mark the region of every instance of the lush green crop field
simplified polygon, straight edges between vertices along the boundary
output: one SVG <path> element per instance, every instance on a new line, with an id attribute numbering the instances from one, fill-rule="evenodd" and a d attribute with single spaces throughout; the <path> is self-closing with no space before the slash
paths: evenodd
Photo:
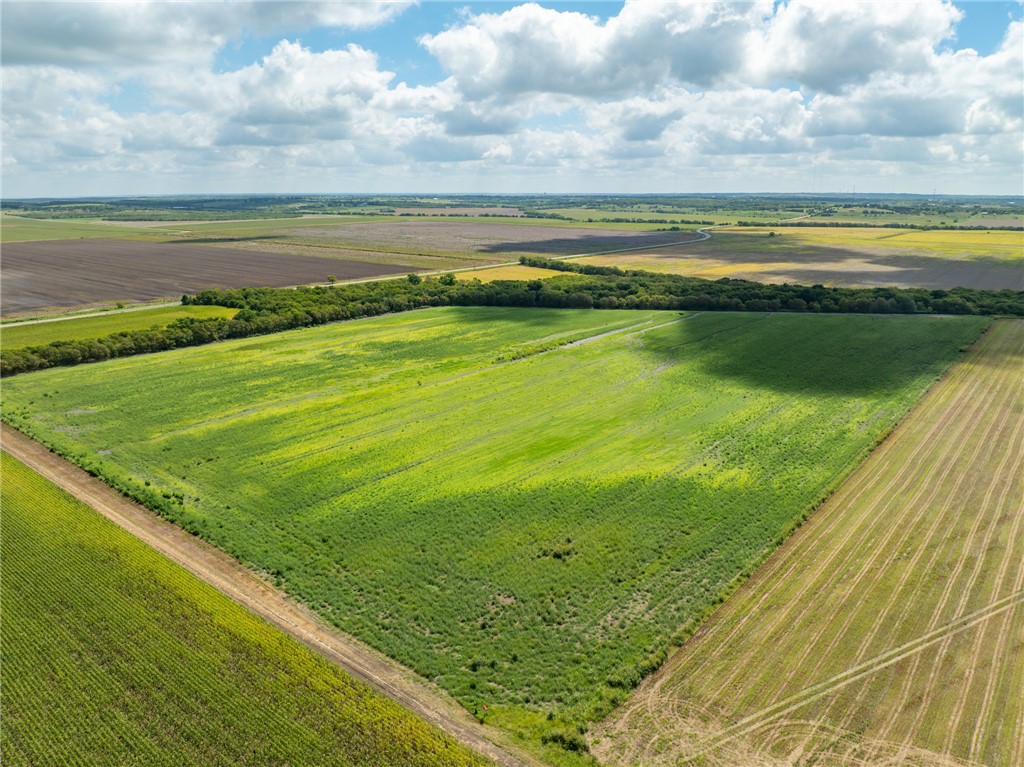
<path id="1" fill-rule="evenodd" d="M 34 324 L 13 324 L 0 327 L 0 349 L 15 349 L 44 344 L 59 340 L 95 339 L 117 332 L 148 329 L 155 326 L 163 327 L 175 320 L 185 317 L 205 318 L 214 317 L 232 317 L 236 311 L 225 307 L 205 306 L 174 306 L 113 313 L 105 315 L 65 319 Z"/>
<path id="2" fill-rule="evenodd" d="M 397 764 L 439 767 L 485 764 L 438 731 L 252 615 L 3 452 L 2 598 L 4 619 L 0 756 L 5 766 L 57 764 L 233 765 L 304 764 L 390 767 Z"/>
<path id="3" fill-rule="evenodd" d="M 664 657 L 671 640 L 690 627 L 819 503 L 989 322 L 981 318 L 888 317 L 448 308 L 420 311 L 13 378 L 5 382 L 4 417 L 263 572 L 329 619 L 451 691 L 471 709 L 486 703 L 491 722 L 529 733 L 581 722 L 604 712 Z"/>

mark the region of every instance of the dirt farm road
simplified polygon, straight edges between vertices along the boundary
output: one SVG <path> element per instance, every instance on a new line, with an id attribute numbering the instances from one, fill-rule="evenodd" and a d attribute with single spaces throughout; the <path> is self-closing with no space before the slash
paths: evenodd
<path id="1" fill-rule="evenodd" d="M 125 497 L 101 481 L 6 424 L 1 424 L 2 448 L 47 479 L 188 570 L 230 598 L 302 642 L 353 675 L 447 733 L 471 749 L 489 758 L 502 767 L 540 767 L 542 763 L 528 755 L 515 753 L 502 734 L 480 724 L 458 704 L 408 670 L 368 647 L 328 626 L 315 615 L 229 556 Z"/>

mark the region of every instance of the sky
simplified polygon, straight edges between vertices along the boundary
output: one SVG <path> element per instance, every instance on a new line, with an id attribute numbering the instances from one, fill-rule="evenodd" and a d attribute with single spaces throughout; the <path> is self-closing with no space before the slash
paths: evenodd
<path id="1" fill-rule="evenodd" d="M 58 2 L 1 2 L 2 72 L 2 193 L 3 198 L 236 193 L 810 193 L 1023 194 L 1024 183 L 1024 7 L 1021 2 L 875 1 L 815 0 L 564 2 Z"/>

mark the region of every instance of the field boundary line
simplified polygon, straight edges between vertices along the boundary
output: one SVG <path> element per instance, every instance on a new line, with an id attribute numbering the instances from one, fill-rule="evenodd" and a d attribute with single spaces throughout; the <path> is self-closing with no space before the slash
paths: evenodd
<path id="1" fill-rule="evenodd" d="M 239 604 L 296 639 L 368 685 L 440 729 L 475 752 L 490 759 L 502 767 L 545 767 L 542 762 L 513 748 L 498 732 L 485 728 L 455 701 L 447 699 L 408 669 L 328 625 L 322 619 L 228 555 L 117 492 L 113 488 L 3 422 L 0 426 L 1 448 L 62 489 Z"/>

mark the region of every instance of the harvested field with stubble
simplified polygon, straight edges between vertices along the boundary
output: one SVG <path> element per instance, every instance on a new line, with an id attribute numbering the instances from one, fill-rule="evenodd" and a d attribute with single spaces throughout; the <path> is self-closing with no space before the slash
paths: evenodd
<path id="1" fill-rule="evenodd" d="M 266 286 L 277 287 L 316 282 L 326 282 L 329 274 L 343 280 L 407 272 L 405 267 L 374 263 L 323 259 L 179 242 L 156 243 L 101 239 L 85 239 L 7 243 L 3 249 L 2 312 L 6 315 L 54 307 L 68 307 L 105 301 L 177 298 L 184 293 L 214 287 Z"/>
<path id="2" fill-rule="evenodd" d="M 1004 231 L 931 231 L 854 228 L 783 228 L 767 229 L 744 230 L 738 229 L 714 230 L 710 240 L 673 247 L 588 258 L 583 262 L 712 279 L 725 277 L 775 283 L 820 284 L 831 286 L 872 287 L 920 287 L 946 289 L 957 287 L 1024 290 L 1024 233 Z"/>
<path id="3" fill-rule="evenodd" d="M 879 765 L 892 767 L 982 765 L 1006 767 L 1024 764 L 1024 488 L 1024 321 L 999 321 L 818 513 L 720 611 L 592 737 L 595 752 L 608 765 Z"/>

